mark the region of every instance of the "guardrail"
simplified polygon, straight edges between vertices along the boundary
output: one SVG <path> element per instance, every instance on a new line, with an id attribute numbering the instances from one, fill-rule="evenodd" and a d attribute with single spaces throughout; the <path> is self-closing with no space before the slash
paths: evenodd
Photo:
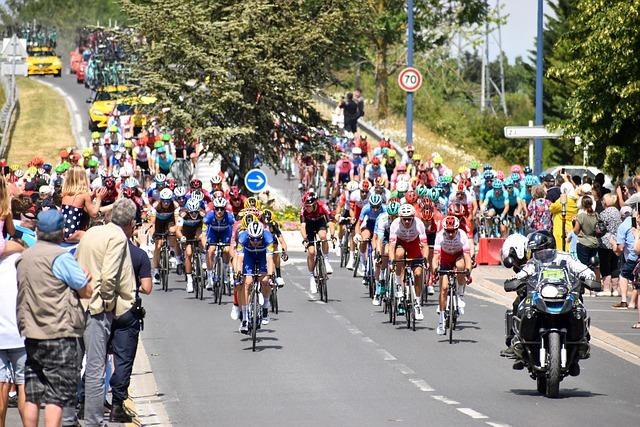
<path id="1" fill-rule="evenodd" d="M 9 144 L 9 137 L 13 124 L 12 122 L 15 111 L 18 105 L 18 93 L 14 78 L 11 78 L 7 76 L 3 76 L 0 78 L 6 99 L 5 103 L 0 111 L 0 126 L 2 130 L 2 139 L 0 142 L 0 158 L 6 158 L 6 155 Z M 15 97 L 11 95 L 15 93 Z"/>
<path id="2" fill-rule="evenodd" d="M 363 119 L 359 119 L 357 123 L 359 128 L 365 132 L 370 136 L 375 138 L 378 140 L 382 139 L 384 136 L 383 132 L 378 129 L 372 124 Z M 313 97 L 316 101 L 320 102 L 333 109 L 335 109 L 338 104 L 336 101 L 324 95 L 319 93 L 314 93 Z M 405 151 L 398 142 L 391 140 L 391 144 L 394 149 L 398 152 L 400 160 L 404 157 L 406 153 Z"/>

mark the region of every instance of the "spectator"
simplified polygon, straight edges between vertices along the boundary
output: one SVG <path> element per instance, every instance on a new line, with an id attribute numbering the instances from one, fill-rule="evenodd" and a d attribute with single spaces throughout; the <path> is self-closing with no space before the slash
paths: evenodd
<path id="1" fill-rule="evenodd" d="M 11 209 L 11 198 L 8 189 L 6 180 L 4 175 L 0 175 L 0 231 L 4 228 L 9 235 L 16 237 L 16 232 L 13 221 L 13 217 Z M 9 256 L 9 255 L 22 252 L 24 249 L 21 245 L 11 240 L 8 241 L 4 239 L 5 232 L 0 232 L 0 256 Z"/>
<path id="2" fill-rule="evenodd" d="M 532 198 L 527 208 L 529 221 L 529 226 L 531 229 L 536 231 L 541 230 L 549 230 L 552 226 L 552 222 L 551 213 L 549 209 L 551 202 L 545 198 L 546 194 L 545 188 L 541 184 L 533 187 L 531 192 Z"/>
<path id="3" fill-rule="evenodd" d="M 361 89 L 360 88 L 356 88 L 354 92 L 354 101 L 357 105 L 357 117 L 359 118 L 364 116 L 365 115 L 364 108 L 364 99 L 361 93 Z"/>
<path id="4" fill-rule="evenodd" d="M 136 286 L 135 296 L 137 303 L 131 308 L 113 321 L 111 340 L 111 346 L 114 362 L 114 372 L 110 382 L 112 390 L 112 408 L 109 421 L 124 423 L 132 422 L 132 416 L 125 411 L 123 403 L 128 397 L 128 391 L 132 370 L 137 348 L 142 319 L 139 308 L 141 304 L 138 293 L 150 294 L 152 290 L 151 266 L 147 253 L 129 241 L 128 245 L 130 251 Z M 130 199 L 122 202 L 125 212 L 132 212 L 131 219 L 123 218 L 121 222 L 129 221 L 126 225 L 120 225 L 126 236 L 131 239 L 135 224 L 135 205 Z"/>
<path id="5" fill-rule="evenodd" d="M 38 423 L 40 403 L 44 405 L 45 426 L 60 426 L 63 406 L 74 403 L 79 372 L 78 355 L 80 351 L 80 339 L 85 325 L 82 306 L 79 299 L 91 296 L 90 276 L 84 273 L 72 255 L 59 246 L 63 239 L 64 217 L 56 210 L 46 210 L 38 215 L 37 229 L 38 241 L 33 247 L 26 250 L 17 262 L 18 296 L 17 318 L 20 334 L 25 337 L 25 345 L 27 356 L 25 374 L 26 401 L 23 418 L 25 427 L 36 427 Z"/>
<path id="6" fill-rule="evenodd" d="M 26 352 L 24 346 L 24 339 L 19 333 L 16 316 L 17 289 L 17 280 L 15 263 L 21 254 L 12 254 L 0 260 L 0 298 L 0 427 L 4 427 L 8 404 L 10 387 L 12 383 L 17 386 L 18 396 L 18 408 L 21 418 L 23 416 L 25 401 L 24 374 L 26 359 Z"/>
<path id="7" fill-rule="evenodd" d="M 569 250 L 569 243 L 568 239 L 571 229 L 571 222 L 576 216 L 578 211 L 577 202 L 577 197 L 571 188 L 570 190 L 570 184 L 564 183 L 563 186 L 567 186 L 557 201 L 553 203 L 549 206 L 550 212 L 552 216 L 553 228 L 553 233 L 558 250 L 565 251 Z"/>
<path id="8" fill-rule="evenodd" d="M 546 197 L 552 204 L 560 197 L 561 193 L 560 187 L 564 182 L 564 178 L 559 175 L 555 178 L 550 174 L 545 177 L 544 183 L 546 190 Z"/>
<path id="9" fill-rule="evenodd" d="M 583 195 L 581 202 L 582 211 L 577 215 L 573 230 L 578 238 L 576 249 L 578 260 L 585 265 L 590 265 L 590 259 L 598 254 L 598 240 L 595 234 L 596 224 L 599 218 L 597 213 L 595 212 L 593 198 L 588 195 Z M 583 184 L 584 187 L 589 184 Z M 595 274 L 598 274 L 597 269 Z"/>
<path id="10" fill-rule="evenodd" d="M 93 278 L 93 293 L 90 299 L 86 316 L 86 327 L 84 335 L 84 341 L 86 356 L 84 417 L 87 427 L 103 426 L 103 410 L 105 362 L 108 342 L 110 336 L 114 315 L 117 319 L 130 310 L 134 302 L 135 283 L 127 237 L 122 228 L 130 225 L 135 217 L 135 207 L 131 208 L 130 199 L 120 199 L 114 203 L 111 213 L 111 223 L 101 226 L 93 227 L 86 231 L 79 244 L 76 253 L 79 263 L 88 269 Z"/>
<path id="11" fill-rule="evenodd" d="M 600 194 L 603 196 L 611 192 L 609 189 L 604 186 L 605 184 L 605 176 L 603 173 L 599 173 L 595 175 L 594 183 L 594 187 L 595 187 L 597 183 L 600 190 Z"/>
<path id="12" fill-rule="evenodd" d="M 610 242 L 616 255 L 623 255 L 624 257 L 620 272 L 619 284 L 621 301 L 612 307 L 616 309 L 628 309 L 629 305 L 627 302 L 627 294 L 629 281 L 634 280 L 633 273 L 638 257 L 634 250 L 635 237 L 632 225 L 632 219 L 638 217 L 638 213 L 633 211 L 632 215 L 626 216 L 618 228 L 615 239 L 610 239 Z M 632 305 L 636 302 L 632 300 Z"/>
<path id="13" fill-rule="evenodd" d="M 349 132 L 356 133 L 357 129 L 357 121 L 359 117 L 358 106 L 356 102 L 354 101 L 352 93 L 348 93 L 345 101 L 341 102 L 340 107 L 343 111 L 344 121 L 344 129 Z"/>
<path id="14" fill-rule="evenodd" d="M 72 167 L 66 172 L 64 183 L 62 189 L 62 211 L 65 221 L 65 240 L 77 242 L 82 238 L 83 231 L 89 224 L 87 215 L 91 217 L 96 217 L 100 209 L 103 197 L 106 193 L 106 189 L 102 188 L 96 194 L 96 204 L 93 203 L 87 176 L 83 167 L 77 165 Z"/>
<path id="15" fill-rule="evenodd" d="M 605 224 L 606 232 L 600 239 L 598 251 L 600 262 L 600 270 L 603 282 L 603 289 L 597 296 L 618 296 L 618 292 L 613 290 L 615 289 L 613 280 L 618 276 L 619 272 L 618 268 L 619 260 L 618 256 L 614 252 L 611 240 L 615 238 L 618 228 L 621 223 L 621 218 L 620 211 L 616 208 L 617 200 L 617 196 L 612 193 L 604 194 L 603 201 L 604 210 L 600 214 L 600 219 Z"/>

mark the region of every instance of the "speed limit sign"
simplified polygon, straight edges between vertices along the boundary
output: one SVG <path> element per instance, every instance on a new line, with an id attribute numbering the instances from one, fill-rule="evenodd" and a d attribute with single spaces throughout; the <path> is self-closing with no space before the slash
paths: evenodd
<path id="1" fill-rule="evenodd" d="M 401 89 L 407 92 L 415 92 L 421 87 L 423 79 L 421 73 L 415 68 L 411 67 L 407 67 L 402 70 L 399 74 L 398 79 L 398 83 Z"/>

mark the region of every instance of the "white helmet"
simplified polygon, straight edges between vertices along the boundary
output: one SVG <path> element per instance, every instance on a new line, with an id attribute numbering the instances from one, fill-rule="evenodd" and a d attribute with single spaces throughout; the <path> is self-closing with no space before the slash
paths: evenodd
<path id="1" fill-rule="evenodd" d="M 204 200 L 204 194 L 200 191 L 194 191 L 193 193 L 192 191 L 191 198 L 192 200 L 196 200 L 198 203 Z"/>
<path id="2" fill-rule="evenodd" d="M 407 218 L 408 217 L 414 217 L 415 215 L 415 209 L 411 204 L 405 203 L 406 204 L 402 204 L 400 208 L 398 213 L 399 217 Z"/>
<path id="3" fill-rule="evenodd" d="M 357 154 L 362 154 L 362 152 L 361 148 L 357 147 L 354 147 L 352 150 L 352 154 L 356 155 Z"/>
<path id="4" fill-rule="evenodd" d="M 475 176 L 471 178 L 471 182 L 473 187 L 480 187 L 482 182 L 482 178 L 479 176 Z"/>
<path id="5" fill-rule="evenodd" d="M 222 183 L 222 177 L 219 175 L 213 175 L 215 176 L 211 177 L 210 181 L 212 185 L 218 185 Z"/>
<path id="6" fill-rule="evenodd" d="M 263 236 L 264 228 L 264 227 L 260 221 L 254 221 L 249 224 L 247 228 L 247 232 L 250 238 L 259 238 Z"/>
<path id="7" fill-rule="evenodd" d="M 351 181 L 349 181 L 346 186 L 346 189 L 350 192 L 356 191 L 359 187 L 359 185 L 357 181 L 353 180 Z"/>
<path id="8" fill-rule="evenodd" d="M 403 193 L 408 191 L 409 189 L 409 183 L 406 181 L 399 181 L 397 184 L 396 189 L 398 192 L 402 192 Z"/>
<path id="9" fill-rule="evenodd" d="M 193 199 L 188 200 L 186 204 L 186 207 L 189 212 L 195 212 L 199 211 L 200 207 L 200 202 L 192 198 Z"/>
<path id="10" fill-rule="evenodd" d="M 515 233 L 508 236 L 505 240 L 502 247 L 501 252 L 501 262 L 511 255 L 511 251 L 513 250 L 517 258 L 522 261 L 526 260 L 526 255 L 528 239 L 524 236 L 517 233 Z"/>
<path id="11" fill-rule="evenodd" d="M 227 200 L 222 197 L 218 197 L 213 200 L 213 204 L 214 208 L 225 208 L 227 204 Z"/>
<path id="12" fill-rule="evenodd" d="M 173 199 L 173 192 L 172 190 L 168 188 L 165 188 L 160 191 L 160 199 L 163 200 L 168 201 Z"/>
<path id="13" fill-rule="evenodd" d="M 186 191 L 185 187 L 181 186 L 179 186 L 174 189 L 174 195 L 177 197 L 183 197 L 186 195 Z"/>

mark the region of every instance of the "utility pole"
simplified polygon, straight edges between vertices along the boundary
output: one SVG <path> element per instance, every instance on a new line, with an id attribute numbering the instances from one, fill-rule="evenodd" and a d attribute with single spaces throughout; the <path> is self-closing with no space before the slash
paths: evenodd
<path id="1" fill-rule="evenodd" d="M 535 100 L 536 104 L 535 117 L 535 123 L 538 127 L 543 125 L 543 65 L 543 0 L 538 0 L 537 31 L 537 48 L 536 71 L 536 93 Z M 539 138 L 535 138 L 535 162 L 534 173 L 539 175 L 542 171 L 543 140 Z"/>
<path id="2" fill-rule="evenodd" d="M 501 27 L 500 16 L 500 0 L 496 0 L 497 21 L 499 57 L 500 77 L 500 95 L 503 112 L 506 117 L 508 113 L 506 102 L 505 88 L 504 65 L 503 66 L 504 55 L 502 49 Z"/>
<path id="3" fill-rule="evenodd" d="M 413 67 L 413 48 L 414 50 L 413 41 L 413 35 L 414 18 L 413 14 L 414 2 L 413 0 L 407 0 L 408 29 L 407 30 L 407 67 Z M 411 145 L 413 140 L 413 92 L 407 92 L 406 121 L 406 141 L 407 145 Z"/>

